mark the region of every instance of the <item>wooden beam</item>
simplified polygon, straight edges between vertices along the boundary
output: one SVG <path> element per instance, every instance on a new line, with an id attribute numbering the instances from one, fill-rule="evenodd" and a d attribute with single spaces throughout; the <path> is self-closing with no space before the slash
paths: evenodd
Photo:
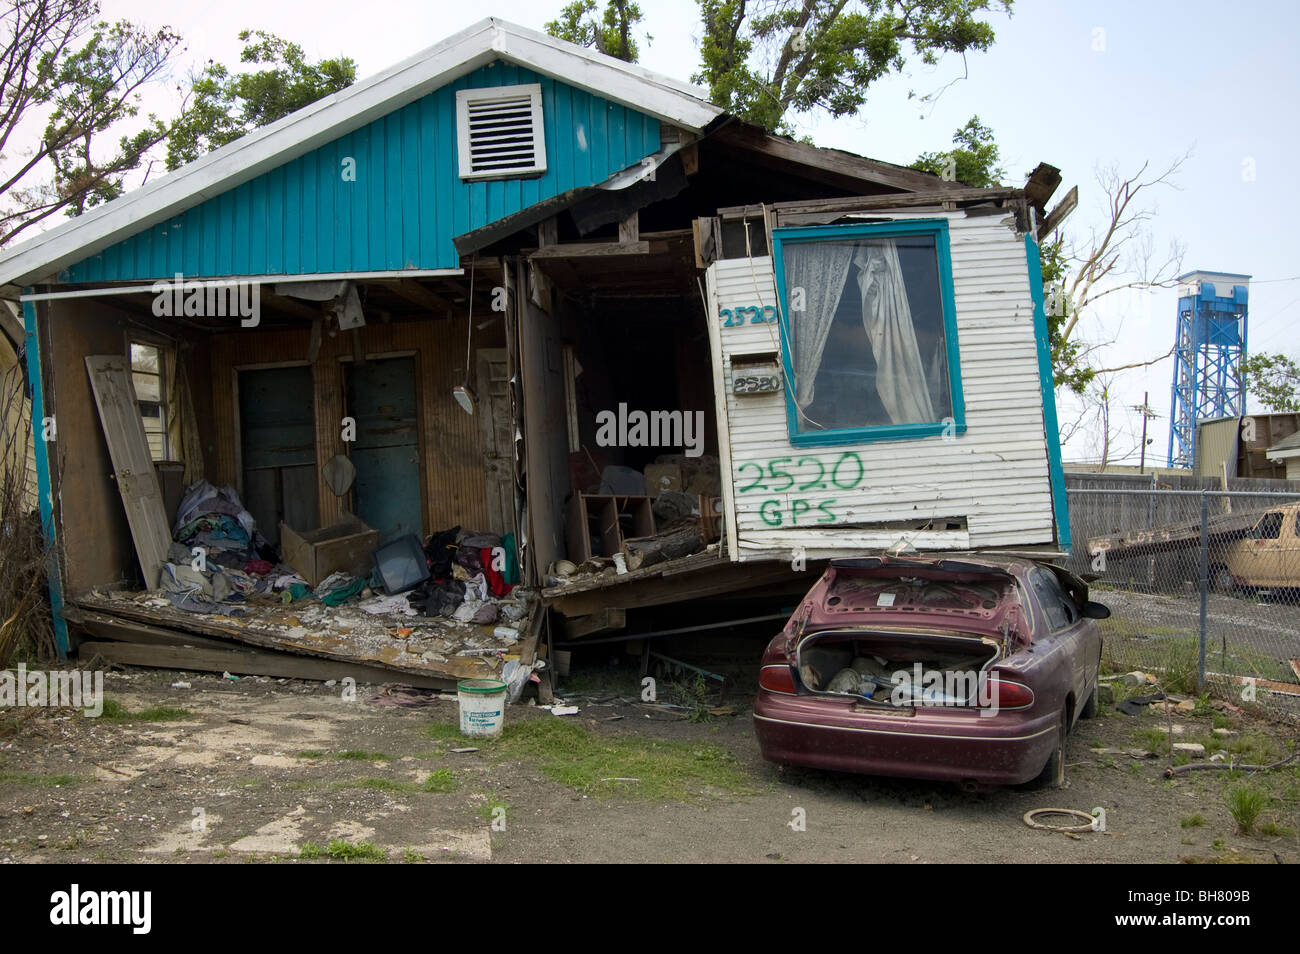
<path id="1" fill-rule="evenodd" d="M 929 205 L 940 206 L 946 202 L 962 203 L 967 202 L 997 201 L 1022 197 L 1023 191 L 1015 188 L 994 188 L 984 189 L 963 187 L 957 190 L 863 196 L 778 203 L 767 206 L 766 210 L 779 216 L 783 213 L 842 211 L 848 212 L 912 207 Z M 760 217 L 764 211 L 763 205 L 748 205 L 718 209 L 718 217 L 729 220 Z"/>
<path id="2" fill-rule="evenodd" d="M 537 224 L 538 243 L 540 247 L 552 246 L 558 244 L 558 219 L 554 216 L 552 216 Z"/>
<path id="3" fill-rule="evenodd" d="M 101 640 L 125 641 L 140 644 L 176 647 L 190 647 L 221 650 L 229 650 L 237 647 L 231 642 L 204 637 L 156 626 L 123 620 L 104 614 L 86 611 L 74 606 L 65 606 L 61 612 L 64 619 L 73 627 Z"/>
<path id="4" fill-rule="evenodd" d="M 618 229 L 619 243 L 623 244 L 636 243 L 639 239 L 639 211 L 634 211 L 624 219 L 620 221 Z"/>
<path id="5" fill-rule="evenodd" d="M 260 650 L 234 649 L 217 649 L 110 641 L 92 642 L 80 644 L 79 655 L 84 659 L 99 657 L 113 664 L 193 671 L 214 672 L 326 681 L 351 677 L 359 683 L 398 683 L 422 688 L 453 689 L 456 680 L 396 673 L 386 669 Z"/>
<path id="6" fill-rule="evenodd" d="M 266 286 L 261 286 L 260 299 L 262 304 L 276 311 L 284 313 L 309 321 L 319 318 L 322 314 L 322 310 L 318 307 L 312 307 L 298 300 L 276 294 L 266 290 Z"/>
<path id="7" fill-rule="evenodd" d="M 1078 204 L 1078 190 L 1076 186 L 1071 188 L 1064 198 L 1049 213 L 1038 228 L 1037 239 L 1041 241 L 1055 231 L 1070 214 L 1074 211 Z"/>
<path id="8" fill-rule="evenodd" d="M 695 264 L 698 269 L 704 269 L 710 266 L 719 256 L 718 237 L 720 230 L 720 221 L 715 217 L 705 217 L 692 220 L 692 227 L 694 247 Z"/>
<path id="9" fill-rule="evenodd" d="M 565 636 L 569 639 L 573 639 L 626 628 L 626 609 L 619 607 L 606 607 L 590 615 L 565 620 L 564 627 Z"/>
<path id="10" fill-rule="evenodd" d="M 584 258 L 629 255 L 647 255 L 651 253 L 651 243 L 647 241 L 627 242 L 579 243 L 563 243 L 537 249 L 530 254 L 531 259 L 553 259 Z"/>
<path id="11" fill-rule="evenodd" d="M 868 182 L 909 192 L 955 191 L 966 188 L 959 183 L 948 183 L 934 175 L 837 150 L 822 148 L 781 138 L 754 126 L 734 124 L 720 129 L 711 135 L 714 139 L 781 160 L 834 174 L 845 178 Z"/>
<path id="12" fill-rule="evenodd" d="M 696 174 L 699 170 L 699 148 L 697 142 L 692 142 L 681 149 L 679 153 L 682 162 L 684 174 L 689 177 Z"/>
<path id="13" fill-rule="evenodd" d="M 410 303 L 433 312 L 450 314 L 458 307 L 450 300 L 432 291 L 417 279 L 402 279 L 393 282 L 385 283 L 387 288 L 399 297 Z"/>
<path id="14" fill-rule="evenodd" d="M 728 562 L 686 573 L 647 577 L 629 582 L 617 582 L 604 587 L 566 594 L 561 591 L 546 598 L 547 604 L 567 617 L 589 616 L 609 607 L 628 609 L 679 602 L 762 588 L 765 594 L 783 591 L 783 584 L 799 595 L 804 594 L 826 565 L 810 561 L 809 569 L 803 573 L 793 572 L 786 563 L 745 564 Z"/>
<path id="15" fill-rule="evenodd" d="M 1033 171 L 1026 182 L 1024 189 L 1027 197 L 1041 213 L 1045 209 L 1047 203 L 1062 181 L 1059 169 L 1046 163 L 1040 163 Z"/>

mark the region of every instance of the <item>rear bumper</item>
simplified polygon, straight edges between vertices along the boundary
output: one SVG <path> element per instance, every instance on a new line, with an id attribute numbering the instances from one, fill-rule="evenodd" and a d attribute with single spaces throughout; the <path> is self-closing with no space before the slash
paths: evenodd
<path id="1" fill-rule="evenodd" d="M 910 716 L 895 708 L 884 714 L 855 709 L 853 701 L 809 695 L 792 696 L 760 690 L 753 709 L 755 730 L 763 757 L 776 763 L 855 773 L 1001 785 L 1019 784 L 1037 777 L 1056 745 L 1058 712 L 1037 712 L 1035 707 L 982 716 L 974 709 L 919 707 Z"/>

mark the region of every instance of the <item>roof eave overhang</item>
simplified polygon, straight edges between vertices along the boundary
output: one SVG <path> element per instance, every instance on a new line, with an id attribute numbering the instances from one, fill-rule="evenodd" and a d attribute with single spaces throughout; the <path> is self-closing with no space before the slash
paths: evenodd
<path id="1" fill-rule="evenodd" d="M 454 80 L 498 59 L 512 62 L 692 132 L 700 132 L 723 113 L 702 99 L 703 92 L 652 72 L 491 17 L 382 72 L 312 104 L 204 156 L 182 168 L 64 224 L 36 236 L 0 257 L 0 295 L 11 298 L 22 287 L 53 281 L 67 267 L 403 107 Z"/>

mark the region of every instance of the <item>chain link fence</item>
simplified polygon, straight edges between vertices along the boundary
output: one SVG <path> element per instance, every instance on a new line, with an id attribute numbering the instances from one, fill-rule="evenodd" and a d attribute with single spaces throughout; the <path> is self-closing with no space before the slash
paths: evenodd
<path id="1" fill-rule="evenodd" d="M 1111 607 L 1112 618 L 1101 622 L 1108 664 L 1120 670 L 1142 670 L 1156 674 L 1163 685 L 1189 694 L 1208 688 L 1233 701 L 1255 704 L 1300 720 L 1300 493 L 1077 486 L 1068 490 L 1073 546 L 1071 570 L 1092 580 L 1093 598 Z"/>

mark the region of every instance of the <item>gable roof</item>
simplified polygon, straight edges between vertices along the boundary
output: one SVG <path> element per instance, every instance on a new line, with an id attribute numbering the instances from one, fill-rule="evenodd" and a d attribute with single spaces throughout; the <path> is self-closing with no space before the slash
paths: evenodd
<path id="1" fill-rule="evenodd" d="M 1296 431 L 1290 435 L 1267 449 L 1266 455 L 1271 459 L 1276 454 L 1280 457 L 1288 457 L 1295 456 L 1300 450 L 1300 431 Z"/>
<path id="2" fill-rule="evenodd" d="M 301 109 L 212 152 L 159 179 L 0 253 L 0 291 L 44 280 L 68 266 L 392 112 L 496 59 L 511 62 L 696 133 L 724 113 L 705 99 L 703 91 L 652 71 L 496 18 L 488 18 L 377 74 Z"/>

